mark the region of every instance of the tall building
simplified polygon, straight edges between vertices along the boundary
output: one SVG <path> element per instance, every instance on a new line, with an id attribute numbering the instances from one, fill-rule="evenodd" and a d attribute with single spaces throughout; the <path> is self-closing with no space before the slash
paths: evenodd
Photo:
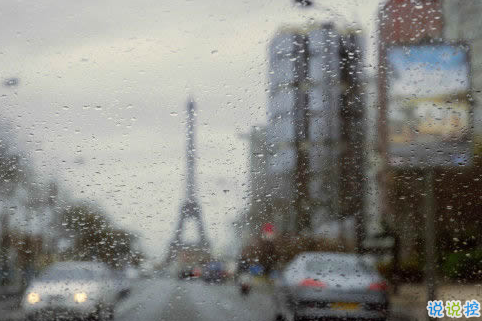
<path id="1" fill-rule="evenodd" d="M 331 23 L 310 29 L 296 28 L 286 28 L 279 31 L 269 45 L 269 93 L 267 110 L 268 120 L 265 128 L 257 133 L 253 130 L 250 137 L 251 145 L 251 190 L 252 196 L 250 221 L 257 211 L 264 222 L 273 222 L 277 230 L 283 233 L 321 233 L 321 227 L 349 219 L 362 223 L 364 213 L 364 133 L 365 129 L 364 100 L 362 89 L 362 70 L 361 44 L 358 35 L 348 32 L 341 35 Z M 359 224 L 358 234 L 362 236 L 364 224 Z M 264 174 L 253 175 L 260 168 Z M 264 144 L 258 138 L 263 136 Z M 334 231 L 331 227 L 326 233 Z M 338 235 L 324 235 L 331 237 Z"/>
<path id="2" fill-rule="evenodd" d="M 340 93 L 339 50 L 340 36 L 331 25 L 325 25 L 321 28 L 312 30 L 290 29 L 280 31 L 271 42 L 269 48 L 269 90 L 267 135 L 268 153 L 267 158 L 270 188 L 273 192 L 273 215 L 283 217 L 281 230 L 297 233 L 314 228 L 312 224 L 315 217 L 336 217 L 338 202 L 338 167 L 333 165 L 339 153 L 340 125 L 339 113 Z"/>

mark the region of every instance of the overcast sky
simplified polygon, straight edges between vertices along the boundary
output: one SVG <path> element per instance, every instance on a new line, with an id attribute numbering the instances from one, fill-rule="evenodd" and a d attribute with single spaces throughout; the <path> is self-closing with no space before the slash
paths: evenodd
<path id="1" fill-rule="evenodd" d="M 0 78 L 18 77 L 20 82 L 17 88 L 1 88 L 2 115 L 14 121 L 19 136 L 43 173 L 53 173 L 76 197 L 94 200 L 105 207 L 113 219 L 123 226 L 140 233 L 143 244 L 152 256 L 162 255 L 167 241 L 171 238 L 183 195 L 185 103 L 188 95 L 192 95 L 198 106 L 198 187 L 208 234 L 218 251 L 233 247 L 231 222 L 249 205 L 246 198 L 248 162 L 247 145 L 239 136 L 253 125 L 265 123 L 267 76 L 267 44 L 281 26 L 334 21 L 340 26 L 346 24 L 363 30 L 368 50 L 367 67 L 373 60 L 374 29 L 378 1 L 329 1 L 315 0 L 316 6 L 310 9 L 299 9 L 289 0 L 256 1 L 197 0 L 189 1 L 129 0 L 31 0 L 15 1 L 5 0 L 0 2 Z"/>

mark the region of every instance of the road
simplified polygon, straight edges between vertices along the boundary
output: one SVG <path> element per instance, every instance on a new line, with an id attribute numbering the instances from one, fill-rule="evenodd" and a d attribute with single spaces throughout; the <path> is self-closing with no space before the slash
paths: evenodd
<path id="1" fill-rule="evenodd" d="M 256 288 L 247 296 L 241 296 L 237 287 L 232 285 L 208 285 L 201 281 L 180 281 L 167 278 L 163 279 L 145 279 L 137 281 L 132 286 L 130 296 L 118 303 L 114 313 L 114 321 L 163 321 L 204 320 L 214 321 L 218 320 L 227 321 L 246 320 L 255 321 L 259 320 L 268 321 L 274 320 L 274 306 L 268 288 Z M 2 311 L 0 306 L 0 320 L 23 320 L 21 311 L 9 308 Z M 404 321 L 412 318 L 403 317 L 395 310 L 390 319 Z"/>
<path id="2" fill-rule="evenodd" d="M 219 320 L 247 320 L 254 321 L 261 320 L 265 321 L 274 319 L 274 309 L 270 295 L 262 289 L 253 290 L 249 296 L 240 296 L 238 288 L 232 285 L 208 285 L 201 281 L 181 281 L 164 278 L 166 279 L 146 279 L 137 281 L 132 285 L 130 296 L 119 302 L 114 313 L 114 321 L 150 321 L 173 320 L 177 321 L 206 320 L 214 321 Z M 21 310 L 14 308 L 11 303 L 3 302 L 3 307 L 0 303 L 0 320 L 23 320 L 23 314 Z"/>
<path id="3" fill-rule="evenodd" d="M 115 320 L 121 321 L 144 320 L 176 320 L 180 321 L 185 320 L 254 320 L 273 320 L 274 307 L 269 294 L 254 290 L 250 296 L 241 296 L 237 287 L 230 285 L 208 285 L 199 281 L 175 281 L 167 279 L 155 279 L 153 280 L 144 280 L 135 285 L 130 296 L 119 304 L 115 312 Z"/>

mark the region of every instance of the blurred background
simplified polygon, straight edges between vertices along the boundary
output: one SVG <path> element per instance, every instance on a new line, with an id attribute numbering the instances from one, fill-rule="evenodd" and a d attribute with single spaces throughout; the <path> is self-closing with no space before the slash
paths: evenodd
<path id="1" fill-rule="evenodd" d="M 475 0 L 437 0 L 335 1 L 311 0 L 161 3 L 149 0 L 79 3 L 50 0 L 43 3 L 32 1 L 6 1 L 1 4 L 0 66 L 2 114 L 0 120 L 0 305 L 0 319 L 23 319 L 39 305 L 30 302 L 31 293 L 44 297 L 35 287 L 49 268 L 60 262 L 104 262 L 118 284 L 108 317 L 116 319 L 224 319 L 230 317 L 245 319 L 329 317 L 419 320 L 427 318 L 427 300 L 481 300 L 482 256 L 481 214 L 482 210 L 482 86 L 479 27 L 482 3 Z M 336 302 L 318 296 L 319 306 L 288 305 L 278 298 L 290 282 L 290 269 L 306 252 L 335 254 L 349 266 L 352 255 L 370 267 L 366 286 L 379 292 L 377 307 L 349 296 L 361 289 L 346 288 Z M 55 311 L 65 308 L 63 299 L 52 303 Z M 254 293 L 242 301 L 245 289 Z M 372 310 L 384 310 L 380 315 L 368 314 Z"/>

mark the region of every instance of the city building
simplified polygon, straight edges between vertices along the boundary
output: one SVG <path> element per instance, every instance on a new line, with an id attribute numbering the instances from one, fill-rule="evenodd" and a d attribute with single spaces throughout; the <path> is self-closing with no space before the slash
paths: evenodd
<path id="1" fill-rule="evenodd" d="M 357 242 L 361 242 L 365 229 L 365 178 L 365 97 L 363 93 L 362 46 L 359 35 L 351 31 L 339 32 L 331 23 L 312 28 L 282 28 L 274 37 L 268 47 L 269 63 L 269 91 L 266 126 L 254 128 L 250 134 L 251 196 L 251 206 L 246 219 L 258 227 L 264 222 L 272 222 L 279 233 L 316 235 L 329 238 L 358 236 Z"/>
<path id="2" fill-rule="evenodd" d="M 341 133 L 340 124 L 340 59 L 339 54 L 340 36 L 332 25 L 325 25 L 320 28 L 308 30 L 288 28 L 277 33 L 269 45 L 269 85 L 267 137 L 268 152 L 267 157 L 269 179 L 268 185 L 273 194 L 273 212 L 275 217 L 283 217 L 281 230 L 292 233 L 313 232 L 315 220 L 337 218 L 339 168 L 334 164 L 340 153 L 339 142 Z"/>
<path id="3" fill-rule="evenodd" d="M 431 0 L 410 1 L 390 0 L 385 2 L 379 13 L 378 48 L 378 115 L 377 119 L 378 155 L 376 160 L 378 176 L 378 205 L 385 227 L 400 236 L 402 259 L 421 262 L 426 236 L 426 211 L 434 211 L 435 235 L 439 259 L 456 248 L 453 239 L 462 239 L 481 244 L 479 216 L 481 212 L 479 193 L 481 189 L 480 135 L 481 129 L 480 93 L 481 77 L 477 76 L 481 67 L 479 58 L 472 54 L 482 44 L 478 38 L 480 22 L 476 19 L 470 19 L 469 14 L 474 16 L 481 5 L 476 1 L 453 1 Z M 428 172 L 433 172 L 432 191 L 427 191 Z M 450 111 L 457 108 L 457 121 L 445 121 L 455 114 Z M 424 57 L 430 57 L 433 68 L 428 67 Z M 428 198 L 432 198 L 433 206 L 428 210 Z"/>
<path id="4" fill-rule="evenodd" d="M 241 247 L 245 246 L 254 238 L 259 237 L 262 224 L 268 222 L 273 222 L 272 212 L 270 209 L 270 194 L 267 185 L 267 168 L 266 157 L 267 153 L 266 136 L 266 130 L 265 126 L 253 126 L 249 134 L 243 135 L 242 139 L 247 139 L 249 144 L 249 183 L 247 197 L 249 203 L 248 210 L 241 212 L 235 223 L 238 228 L 236 230 L 239 234 L 238 236 L 241 241 Z"/>

